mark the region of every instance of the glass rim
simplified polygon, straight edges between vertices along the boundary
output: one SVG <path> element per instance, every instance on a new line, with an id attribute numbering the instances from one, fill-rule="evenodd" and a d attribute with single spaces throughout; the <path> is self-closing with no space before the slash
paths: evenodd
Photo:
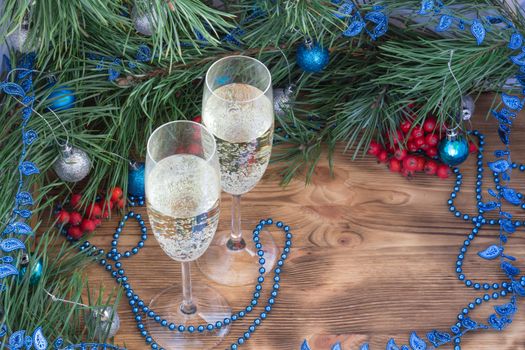
<path id="1" fill-rule="evenodd" d="M 214 62 L 208 69 L 206 73 L 205 80 L 206 87 L 211 93 L 211 94 L 220 99 L 227 102 L 235 102 L 244 103 L 251 102 L 259 98 L 267 93 L 272 86 L 272 79 L 271 74 L 267 66 L 263 63 L 257 59 L 249 56 L 241 55 L 230 55 L 232 56 L 227 56 L 220 59 Z M 209 77 L 209 72 L 213 69 L 215 65 L 224 60 L 232 59 L 233 58 L 237 58 L 248 59 L 254 61 L 262 66 L 263 66 L 269 77 L 269 81 L 268 84 L 262 92 L 261 94 L 253 98 L 246 100 L 235 100 L 235 101 L 227 99 L 217 95 L 213 89 L 211 89 L 208 79 Z"/>
<path id="2" fill-rule="evenodd" d="M 207 162 L 211 161 L 215 155 L 217 150 L 216 140 L 213 134 L 209 131 L 207 127 L 203 124 L 188 120 L 178 120 L 165 123 L 156 128 L 148 138 L 147 145 L 147 154 L 148 158 L 152 160 L 153 162 L 158 163 L 158 161 L 154 159 L 150 153 L 150 143 L 153 137 L 158 131 L 167 126 L 173 124 L 180 124 L 178 123 L 187 124 L 191 124 L 199 126 L 203 130 L 210 136 L 213 142 L 213 150 L 209 156 L 210 157 L 203 158 Z"/>

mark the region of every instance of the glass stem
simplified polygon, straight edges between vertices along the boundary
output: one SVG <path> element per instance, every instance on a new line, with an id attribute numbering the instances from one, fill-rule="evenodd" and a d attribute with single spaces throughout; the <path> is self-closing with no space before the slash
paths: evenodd
<path id="1" fill-rule="evenodd" d="M 246 244 L 242 236 L 241 221 L 241 195 L 232 195 L 232 209 L 231 226 L 232 226 L 230 238 L 227 243 L 228 248 L 231 250 L 239 250 L 245 248 Z"/>
<path id="2" fill-rule="evenodd" d="M 182 303 L 180 307 L 181 311 L 185 314 L 194 314 L 197 310 L 196 306 L 193 301 L 192 296 L 191 273 L 191 267 L 190 262 L 182 262 L 182 272 L 183 294 L 183 299 Z"/>

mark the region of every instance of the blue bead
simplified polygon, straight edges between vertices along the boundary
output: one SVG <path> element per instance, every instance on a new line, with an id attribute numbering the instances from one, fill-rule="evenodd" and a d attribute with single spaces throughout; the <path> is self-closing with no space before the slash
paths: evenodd
<path id="1" fill-rule="evenodd" d="M 499 289 L 499 284 L 495 283 L 492 285 L 493 290 L 494 289 Z"/>
<path id="2" fill-rule="evenodd" d="M 487 290 L 490 289 L 490 285 L 488 283 L 484 283 L 486 284 L 483 284 L 483 289 Z"/>
<path id="3" fill-rule="evenodd" d="M 468 287 L 472 286 L 473 282 L 471 280 L 467 280 L 466 282 L 465 280 L 465 285 Z"/>
<path id="4" fill-rule="evenodd" d="M 174 323 L 170 323 L 168 327 L 171 331 L 174 331 L 176 329 L 176 325 Z"/>
<path id="5" fill-rule="evenodd" d="M 262 319 L 266 319 L 267 315 L 266 312 L 262 312 L 260 315 L 261 320 Z"/>
<path id="6" fill-rule="evenodd" d="M 141 335 L 142 337 L 146 337 L 148 333 L 146 332 L 148 331 L 145 330 L 141 331 Z"/>
<path id="7" fill-rule="evenodd" d="M 266 271 L 264 267 L 260 267 L 262 268 L 259 268 L 259 272 L 261 275 L 265 273 Z"/>
<path id="8" fill-rule="evenodd" d="M 239 345 L 242 345 L 244 342 L 244 338 L 238 338 L 237 342 L 238 342 Z"/>
<path id="9" fill-rule="evenodd" d="M 158 349 L 158 345 L 155 343 L 154 342 L 151 346 L 152 349 Z"/>
<path id="10" fill-rule="evenodd" d="M 256 327 L 252 325 L 252 326 L 249 327 L 249 332 L 252 333 L 255 331 Z"/>
<path id="11" fill-rule="evenodd" d="M 239 316 L 235 314 L 231 316 L 231 320 L 233 321 L 237 321 L 238 317 Z"/>
<path id="12" fill-rule="evenodd" d="M 203 332 L 205 328 L 204 327 L 203 325 L 199 325 L 197 328 L 198 332 Z"/>
<path id="13" fill-rule="evenodd" d="M 491 300 L 490 299 L 490 295 L 486 294 L 485 294 L 483 298 L 485 301 Z"/>
<path id="14" fill-rule="evenodd" d="M 225 325 L 229 325 L 231 323 L 231 319 L 229 318 L 225 318 L 223 321 L 223 322 Z"/>
<path id="15" fill-rule="evenodd" d="M 254 320 L 254 324 L 258 326 L 259 324 L 260 326 L 261 320 L 258 318 Z"/>
<path id="16" fill-rule="evenodd" d="M 458 276 L 459 280 L 464 280 L 465 278 L 466 277 L 462 274 Z"/>
<path id="17" fill-rule="evenodd" d="M 469 310 L 466 308 L 465 307 L 462 311 L 462 313 L 466 315 L 467 314 L 469 313 Z"/>
<path id="18" fill-rule="evenodd" d="M 236 344 L 232 344 L 231 346 L 231 350 L 237 350 L 237 345 Z"/>
<path id="19" fill-rule="evenodd" d="M 184 332 L 185 328 L 185 326 L 183 325 L 179 325 L 178 328 L 179 333 L 180 332 Z"/>
<path id="20" fill-rule="evenodd" d="M 240 311 L 238 314 L 240 318 L 244 317 L 245 316 L 245 312 L 244 311 Z"/>
<path id="21" fill-rule="evenodd" d="M 499 293 L 495 292 L 492 294 L 492 298 L 494 299 L 498 299 L 499 297 Z"/>
<path id="22" fill-rule="evenodd" d="M 207 330 L 210 331 L 214 329 L 214 325 L 210 324 L 209 323 L 206 327 Z"/>
<path id="23" fill-rule="evenodd" d="M 222 322 L 218 321 L 215 323 L 215 328 L 220 329 L 222 326 L 223 325 Z"/>
<path id="24" fill-rule="evenodd" d="M 146 339 L 146 341 L 148 344 L 152 342 L 153 340 L 151 336 L 147 336 Z"/>
<path id="25" fill-rule="evenodd" d="M 139 330 L 143 330 L 145 326 L 143 325 L 145 324 L 139 323 L 137 326 L 137 327 Z"/>
<path id="26" fill-rule="evenodd" d="M 249 332 L 245 332 L 244 335 L 243 335 L 246 340 L 250 338 L 251 334 Z"/>
<path id="27" fill-rule="evenodd" d="M 159 323 L 160 323 L 161 319 L 162 318 L 158 315 L 157 314 L 154 318 L 154 320 Z"/>
<path id="28" fill-rule="evenodd" d="M 188 332 L 193 333 L 195 331 L 195 327 L 191 325 L 189 326 L 188 327 Z"/>
<path id="29" fill-rule="evenodd" d="M 257 254 L 262 257 L 264 255 L 264 251 L 260 250 L 259 251 L 258 249 Z"/>
<path id="30" fill-rule="evenodd" d="M 168 325 L 167 319 L 166 321 L 165 319 L 161 321 L 161 325 L 165 327 Z"/>
<path id="31" fill-rule="evenodd" d="M 477 298 L 475 301 L 476 304 L 480 305 L 482 303 L 482 299 L 481 298 Z"/>
<path id="32" fill-rule="evenodd" d="M 247 313 L 249 313 L 253 310 L 252 306 L 247 306 L 245 309 Z"/>
<path id="33" fill-rule="evenodd" d="M 475 283 L 474 285 L 474 289 L 478 289 L 478 291 L 481 287 L 482 286 L 478 283 Z"/>

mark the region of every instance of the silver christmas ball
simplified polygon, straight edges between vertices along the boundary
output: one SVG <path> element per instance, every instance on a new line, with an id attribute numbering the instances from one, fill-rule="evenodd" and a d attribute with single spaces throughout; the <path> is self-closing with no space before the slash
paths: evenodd
<path id="1" fill-rule="evenodd" d="M 293 102 L 294 87 L 295 86 L 291 85 L 285 88 L 273 88 L 273 95 L 274 111 L 277 116 L 283 117 L 292 106 Z"/>
<path id="2" fill-rule="evenodd" d="M 158 22 L 158 16 L 155 9 L 151 8 L 148 12 L 141 9 L 136 5 L 135 5 L 132 10 L 131 16 L 135 29 L 140 33 L 146 36 L 152 36 L 156 29 L 156 22 Z"/>
<path id="3" fill-rule="evenodd" d="M 7 36 L 6 40 L 9 47 L 13 48 L 16 52 L 21 53 L 27 53 L 31 52 L 36 51 L 36 47 L 33 45 L 29 45 L 27 42 L 29 31 L 27 26 L 23 25 L 15 30 L 14 32 Z"/>
<path id="4" fill-rule="evenodd" d="M 67 144 L 61 149 L 61 156 L 53 163 L 53 168 L 61 180 L 68 182 L 76 182 L 80 181 L 86 177 L 90 171 L 91 166 L 91 162 L 88 155 L 82 150 Z"/>
<path id="5" fill-rule="evenodd" d="M 102 342 L 109 338 L 113 338 L 119 330 L 120 326 L 120 322 L 119 315 L 113 307 L 109 306 L 105 307 L 101 306 L 89 310 L 86 315 L 85 322 L 88 327 L 93 331 L 93 333 L 97 340 Z"/>
<path id="6" fill-rule="evenodd" d="M 466 121 L 470 120 L 473 115 L 475 111 L 475 102 L 471 95 L 466 95 L 462 97 L 462 112 L 461 116 L 464 121 Z"/>

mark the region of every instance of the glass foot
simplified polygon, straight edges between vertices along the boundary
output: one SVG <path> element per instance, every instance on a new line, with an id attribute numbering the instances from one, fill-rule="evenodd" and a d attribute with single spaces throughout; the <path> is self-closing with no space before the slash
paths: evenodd
<path id="1" fill-rule="evenodd" d="M 184 325 L 186 329 L 190 326 L 194 326 L 195 330 L 192 334 L 186 331 L 182 333 L 177 330 L 172 331 L 149 318 L 146 326 L 155 342 L 161 347 L 168 350 L 176 349 L 195 350 L 204 350 L 213 348 L 222 341 L 225 336 L 229 333 L 230 326 L 224 326 L 218 330 L 209 331 L 205 329 L 202 333 L 196 329 L 200 325 L 214 324 L 218 321 L 223 322 L 225 318 L 231 317 L 231 310 L 225 298 L 217 291 L 209 286 L 201 285 L 194 285 L 192 291 L 194 301 L 196 305 L 196 312 L 192 314 L 186 314 L 182 312 L 180 307 L 182 302 L 182 287 L 178 285 L 166 289 L 153 298 L 150 304 L 150 308 L 169 323 L 173 323 L 177 326 Z"/>
<path id="2" fill-rule="evenodd" d="M 259 275 L 259 258 L 255 245 L 251 239 L 245 241 L 244 244 L 231 244 L 229 232 L 217 232 L 214 240 L 204 255 L 199 258 L 196 262 L 202 273 L 212 280 L 220 284 L 231 286 L 240 286 L 252 284 L 256 282 Z M 277 259 L 278 249 L 269 231 L 263 230 L 260 235 L 260 242 L 263 247 L 265 263 L 264 266 L 267 273 L 273 269 Z M 243 232 L 243 237 L 251 237 L 251 233 Z"/>

